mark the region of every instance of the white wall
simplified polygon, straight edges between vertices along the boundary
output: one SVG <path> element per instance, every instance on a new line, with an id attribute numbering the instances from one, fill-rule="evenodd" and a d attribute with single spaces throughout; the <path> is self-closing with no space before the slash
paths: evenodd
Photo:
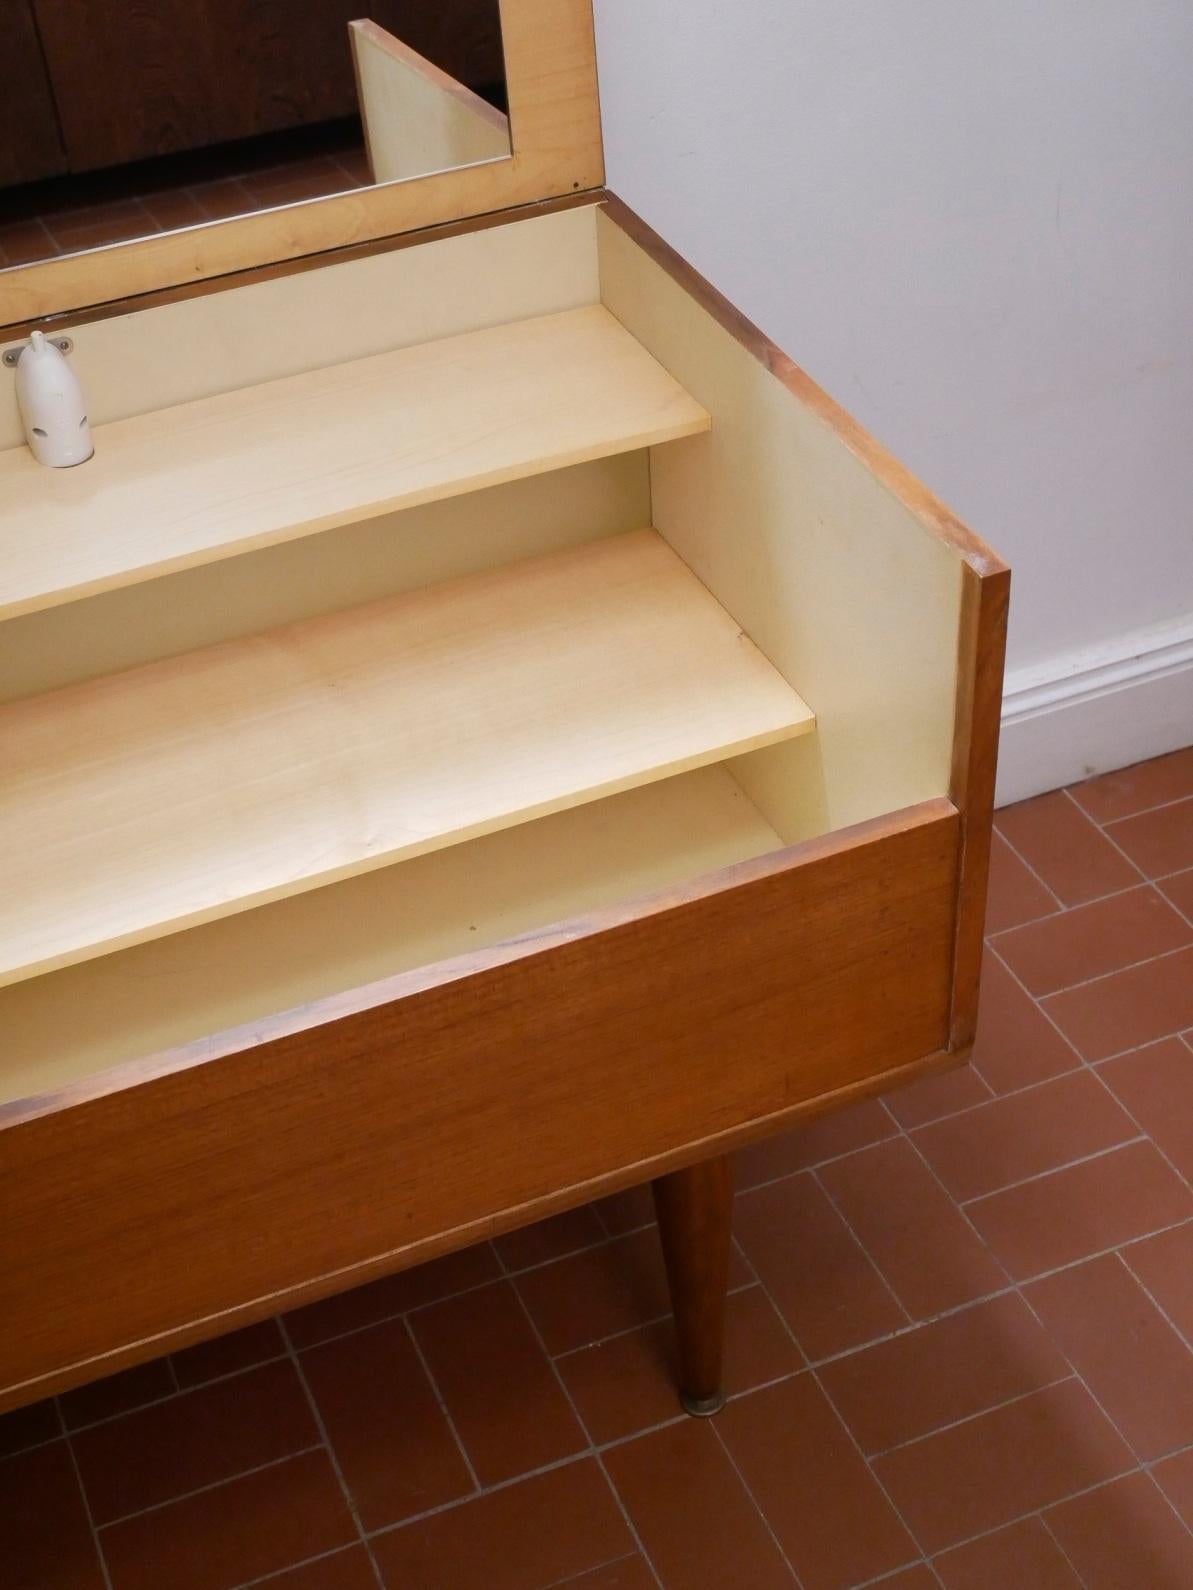
<path id="1" fill-rule="evenodd" d="M 595 0 L 609 184 L 1008 558 L 1015 568 L 1002 791 L 1005 799 L 1193 740 L 1193 0 Z"/>

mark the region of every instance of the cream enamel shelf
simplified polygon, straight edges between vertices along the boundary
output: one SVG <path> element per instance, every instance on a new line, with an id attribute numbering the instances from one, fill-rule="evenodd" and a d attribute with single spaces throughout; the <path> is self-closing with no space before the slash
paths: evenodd
<path id="1" fill-rule="evenodd" d="M 0 984 L 18 981 L 811 731 L 814 715 L 655 531 L 639 531 L 16 702 L 0 710 L 0 765 L 6 772 L 0 815 Z"/>
<path id="2" fill-rule="evenodd" d="M 0 618 L 10 617 L 391 511 L 701 432 L 710 417 L 606 310 L 595 305 L 400 350 L 98 426 L 95 457 L 76 470 L 52 471 L 38 466 L 23 446 L 0 454 Z"/>

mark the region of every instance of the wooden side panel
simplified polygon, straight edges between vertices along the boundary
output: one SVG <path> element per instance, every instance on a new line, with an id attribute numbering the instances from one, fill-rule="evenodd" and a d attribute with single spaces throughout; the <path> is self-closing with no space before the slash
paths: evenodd
<path id="1" fill-rule="evenodd" d="M 951 1046 L 960 1051 L 972 1046 L 976 1030 L 1000 722 L 1010 583 L 1009 569 L 984 571 L 970 566 L 965 569 L 958 667 L 959 680 L 951 797 L 962 814 L 962 849 L 955 953 Z"/>
<path id="2" fill-rule="evenodd" d="M 33 1399 L 64 1368 L 97 1359 L 158 1335 L 274 1295 L 357 1265 L 394 1268 L 422 1241 L 715 1137 L 927 1055 L 946 1043 L 958 851 L 958 814 L 940 801 L 705 878 L 647 903 L 596 914 L 461 961 L 445 963 L 76 1087 L 54 1100 L 0 1112 L 0 1168 L 5 1216 L 0 1232 L 0 1403 Z"/>
<path id="3" fill-rule="evenodd" d="M 360 19 L 349 24 L 359 103 L 373 181 L 384 183 L 498 158 L 510 154 L 509 118 L 370 19 Z"/>

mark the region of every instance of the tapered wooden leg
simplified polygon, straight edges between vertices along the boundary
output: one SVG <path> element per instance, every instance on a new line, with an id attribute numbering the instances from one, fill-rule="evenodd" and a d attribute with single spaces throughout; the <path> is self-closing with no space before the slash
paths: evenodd
<path id="1" fill-rule="evenodd" d="M 728 1285 L 732 1200 L 732 1165 L 727 1155 L 655 1179 L 653 1189 L 675 1320 L 680 1400 L 687 1411 L 696 1416 L 711 1416 L 723 1406 L 722 1369 L 725 1304 Z"/>

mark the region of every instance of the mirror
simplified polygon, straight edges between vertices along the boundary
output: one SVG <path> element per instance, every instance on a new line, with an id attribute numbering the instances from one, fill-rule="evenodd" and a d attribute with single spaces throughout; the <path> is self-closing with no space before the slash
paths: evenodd
<path id="1" fill-rule="evenodd" d="M 0 272 L 87 251 L 506 157 L 511 153 L 499 0 L 63 0 L 3 0 L 0 10 L 0 57 L 6 64 L 7 89 L 0 99 Z"/>

